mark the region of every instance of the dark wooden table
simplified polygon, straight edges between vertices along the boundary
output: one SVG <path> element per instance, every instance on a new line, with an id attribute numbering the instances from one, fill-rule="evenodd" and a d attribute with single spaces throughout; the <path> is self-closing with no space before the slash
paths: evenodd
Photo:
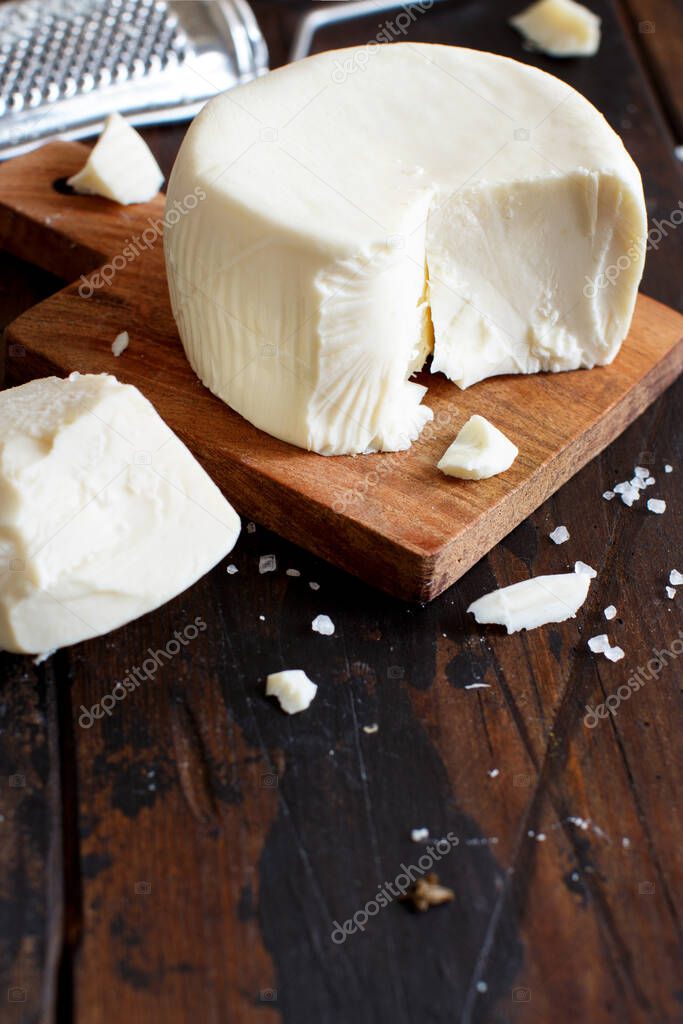
<path id="1" fill-rule="evenodd" d="M 499 1022 L 683 1022 L 682 920 L 683 840 L 683 659 L 649 660 L 683 636 L 683 592 L 670 601 L 664 592 L 670 568 L 682 569 L 683 457 L 680 382 L 628 431 L 429 608 L 394 602 L 257 527 L 246 528 L 233 556 L 239 575 L 227 575 L 225 564 L 161 610 L 111 635 L 60 652 L 38 667 L 28 658 L 0 655 L 0 1022 L 163 1023 L 285 1022 L 289 1024 Z M 505 20 L 518 3 L 447 3 L 416 18 L 408 38 L 489 48 L 551 70 L 588 96 L 621 134 L 643 173 L 650 217 L 661 221 L 682 204 L 683 173 L 672 152 L 683 139 L 683 10 L 672 0 L 605 0 L 591 4 L 603 17 L 603 45 L 595 60 L 555 62 L 526 52 Z M 480 633 L 464 610 L 481 593 L 535 574 L 557 571 L 580 557 L 600 573 L 577 620 L 509 637 L 496 628 Z M 454 901 L 420 916 L 395 900 L 337 944 L 332 929 L 366 907 L 380 888 L 426 853 L 409 835 L 418 825 L 459 840 L 434 868 L 455 893 Z M 78 717 L 198 614 L 209 628 L 101 721 L 84 729 Z M 643 291 L 683 309 L 683 230 L 672 227 L 649 254 Z M 2 256 L 0 282 L 2 323 L 58 287 L 58 281 Z M 321 685 L 309 712 L 289 719 L 262 695 L 266 673 L 301 666 Z M 662 518 L 600 498 L 607 486 L 631 476 L 635 463 L 650 466 L 669 508 Z M 256 3 L 276 64 L 283 62 L 301 4 Z M 651 678 L 592 729 L 584 725 L 585 705 L 596 707 L 650 661 Z M 602 611 L 610 603 L 619 611 L 608 632 L 627 652 L 618 665 L 588 653 L 585 638 L 606 629 Z M 389 14 L 321 35 L 318 48 L 369 40 Z M 177 126 L 145 133 L 168 171 L 184 130 Z M 333 617 L 335 637 L 316 636 L 309 626 L 318 612 Z M 558 523 L 569 526 L 571 542 L 557 549 L 546 536 Z M 278 570 L 261 576 L 257 560 L 275 554 Z"/>

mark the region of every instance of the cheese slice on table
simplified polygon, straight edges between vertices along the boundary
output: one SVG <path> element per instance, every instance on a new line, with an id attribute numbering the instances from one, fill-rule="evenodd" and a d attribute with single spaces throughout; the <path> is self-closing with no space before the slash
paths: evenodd
<path id="1" fill-rule="evenodd" d="M 0 650 L 38 654 L 105 633 L 155 608 L 190 586 L 233 548 L 240 530 L 239 518 L 199 464 L 136 388 L 121 384 L 110 375 L 71 375 L 68 379 L 44 378 L 0 393 Z"/>
<path id="2" fill-rule="evenodd" d="M 99 195 L 124 205 L 148 201 L 158 193 L 163 183 L 164 177 L 151 151 L 139 133 L 117 112 L 106 118 L 104 129 L 81 171 L 66 181 L 78 193 Z"/>
<path id="3" fill-rule="evenodd" d="M 642 270 L 647 226 L 641 179 L 619 138 L 590 103 L 564 83 L 532 67 L 489 53 L 436 45 L 404 43 L 327 52 L 289 66 L 211 100 L 189 128 L 169 182 L 165 246 L 172 305 L 187 357 L 204 384 L 252 423 L 285 441 L 328 455 L 408 448 L 432 413 L 421 403 L 426 389 L 410 378 L 433 348 L 432 372 L 444 372 L 462 388 L 497 374 L 566 370 L 611 362 L 628 332 Z M 198 188 L 207 196 L 181 216 L 169 214 Z"/>

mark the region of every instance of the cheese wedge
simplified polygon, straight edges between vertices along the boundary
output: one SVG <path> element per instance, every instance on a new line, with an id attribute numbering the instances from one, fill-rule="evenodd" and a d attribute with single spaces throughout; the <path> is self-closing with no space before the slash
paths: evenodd
<path id="1" fill-rule="evenodd" d="M 444 474 L 463 479 L 481 480 L 499 474 L 510 468 L 519 453 L 518 448 L 497 428 L 481 415 L 473 415 L 464 425 L 437 465 Z"/>
<path id="2" fill-rule="evenodd" d="M 139 133 L 117 112 L 106 118 L 104 129 L 81 171 L 66 181 L 78 193 L 99 195 L 124 205 L 148 201 L 158 193 L 163 183 L 164 177 L 151 151 Z"/>
<path id="3" fill-rule="evenodd" d="M 407 449 L 432 414 L 422 403 L 426 387 L 410 379 L 433 349 L 432 372 L 444 372 L 462 388 L 496 374 L 567 370 L 609 363 L 616 355 L 631 321 L 645 250 L 646 216 L 640 175 L 619 138 L 590 103 L 564 83 L 532 67 L 487 53 L 436 45 L 405 43 L 327 52 L 286 67 L 212 100 L 189 127 L 168 187 L 168 211 L 201 186 L 207 197 L 168 226 L 165 247 L 173 310 L 188 359 L 204 384 L 252 423 L 285 441 L 326 455 Z M 619 267 L 607 284 L 606 268 Z"/>
<path id="4" fill-rule="evenodd" d="M 68 379 L 44 378 L 0 393 L 0 649 L 37 654 L 103 634 L 155 608 L 190 586 L 233 548 L 240 530 L 240 519 L 195 459 L 136 388 L 121 384 L 110 375 L 71 375 Z"/>

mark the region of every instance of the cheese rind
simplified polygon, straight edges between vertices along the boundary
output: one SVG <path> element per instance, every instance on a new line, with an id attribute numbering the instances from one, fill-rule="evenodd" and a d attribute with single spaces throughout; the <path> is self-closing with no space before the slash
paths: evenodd
<path id="1" fill-rule="evenodd" d="M 598 51 L 601 37 L 600 27 L 601 19 L 586 7 L 575 0 L 539 0 L 511 19 L 510 23 L 521 32 L 534 47 L 551 56 L 560 57 L 593 56 Z"/>
<path id="2" fill-rule="evenodd" d="M 239 518 L 195 459 L 136 388 L 121 384 L 110 375 L 72 375 L 68 379 L 44 378 L 0 393 L 0 649 L 21 653 L 39 653 L 103 634 L 155 608 L 187 588 L 232 549 L 240 530 Z"/>
<path id="3" fill-rule="evenodd" d="M 137 131 L 116 112 L 106 119 L 104 128 L 81 171 L 66 181 L 78 193 L 99 195 L 124 205 L 148 201 L 158 193 L 163 183 L 164 176 L 149 148 Z"/>
<path id="4" fill-rule="evenodd" d="M 432 372 L 444 372 L 463 388 L 493 374 L 564 370 L 606 364 L 614 358 L 629 327 L 643 264 L 647 226 L 640 176 L 618 137 L 588 101 L 556 78 L 507 58 L 462 48 L 405 43 L 324 53 L 296 63 L 212 100 L 190 126 L 168 184 L 168 209 L 201 186 L 206 198 L 167 228 L 165 246 L 172 307 L 187 356 L 205 385 L 251 422 L 282 440 L 328 455 L 407 449 L 432 414 L 423 404 L 424 386 L 409 379 L 433 348 Z M 357 68 L 339 81 L 338 66 Z"/>
<path id="5" fill-rule="evenodd" d="M 444 474 L 463 479 L 479 480 L 491 477 L 508 470 L 518 456 L 518 448 L 496 427 L 480 415 L 473 415 L 463 426 L 454 441 L 442 457 L 437 466 Z"/>

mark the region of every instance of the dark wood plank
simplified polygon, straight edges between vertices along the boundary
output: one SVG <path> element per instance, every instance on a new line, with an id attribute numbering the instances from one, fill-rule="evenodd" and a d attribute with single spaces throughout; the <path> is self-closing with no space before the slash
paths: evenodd
<path id="1" fill-rule="evenodd" d="M 623 0 L 627 22 L 653 81 L 677 144 L 683 144 L 683 92 L 681 85 L 683 62 L 683 7 L 678 3 L 667 0 Z"/>
<path id="2" fill-rule="evenodd" d="M 113 635 L 63 653 L 50 669 L 72 697 L 73 791 L 82 852 L 68 883 L 72 922 L 81 922 L 67 949 L 76 1021 L 201 1021 L 440 1022 L 681 1022 L 681 857 L 683 825 L 678 805 L 683 725 L 679 662 L 673 662 L 594 730 L 582 725 L 585 707 L 603 700 L 683 628 L 680 600 L 668 601 L 662 588 L 681 551 L 682 389 L 680 383 L 449 591 L 425 608 L 396 603 L 263 530 L 245 532 L 232 558 L 240 574 L 228 577 L 223 566 L 167 607 Z M 464 3 L 430 13 L 415 24 L 412 36 L 482 46 L 538 63 L 585 91 L 621 132 L 643 171 L 651 216 L 664 218 L 681 196 L 666 122 L 610 3 L 592 4 L 604 16 L 604 45 L 596 61 L 554 62 L 526 54 L 503 19 L 520 4 Z M 464 612 L 469 601 L 497 585 L 566 566 L 578 556 L 600 570 L 585 610 L 575 622 L 518 636 L 478 631 Z M 410 828 L 426 824 L 435 836 L 454 830 L 461 841 L 436 867 L 456 901 L 420 917 L 394 902 L 338 947 L 330 939 L 334 920 L 344 921 L 423 852 L 409 840 Z M 86 730 L 78 725 L 80 704 L 90 705 L 198 614 L 209 628 L 104 718 Z M 318 697 L 307 714 L 289 720 L 263 698 L 263 676 L 272 669 L 301 666 L 321 683 Z M 680 273 L 683 235 L 671 230 L 650 253 L 644 288 L 659 299 L 683 308 Z M 636 462 L 650 466 L 669 508 L 662 518 L 599 499 L 606 486 L 630 475 Z M 611 602 L 620 610 L 608 632 L 626 649 L 625 661 L 612 665 L 587 653 L 584 640 L 606 628 L 600 611 Z M 332 639 L 312 635 L 309 624 L 317 612 L 328 612 L 338 628 Z M 167 167 L 182 131 L 153 131 Z M 338 34 L 320 45 L 368 39 L 368 23 Z M 546 535 L 559 522 L 569 526 L 571 541 L 556 549 Z M 258 555 L 273 553 L 279 561 L 276 573 L 258 574 Z M 0 671 L 9 672 L 16 660 L 2 656 Z M 472 680 L 490 684 L 488 689 L 465 690 Z M 591 820 L 585 831 L 567 818 Z"/>

